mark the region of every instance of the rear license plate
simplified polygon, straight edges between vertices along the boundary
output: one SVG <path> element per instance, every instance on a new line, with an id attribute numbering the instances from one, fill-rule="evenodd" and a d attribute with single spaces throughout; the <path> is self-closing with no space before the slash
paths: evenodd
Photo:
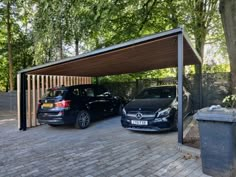
<path id="1" fill-rule="evenodd" d="M 51 103 L 44 103 L 42 106 L 42 108 L 52 108 L 53 106 L 53 104 Z"/>
<path id="2" fill-rule="evenodd" d="M 148 125 L 148 121 L 144 121 L 136 120 L 131 120 L 131 124 L 138 125 Z"/>

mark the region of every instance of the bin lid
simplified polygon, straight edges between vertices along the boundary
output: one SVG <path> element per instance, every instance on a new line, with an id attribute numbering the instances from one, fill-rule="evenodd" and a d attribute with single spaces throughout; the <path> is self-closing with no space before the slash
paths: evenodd
<path id="1" fill-rule="evenodd" d="M 200 109 L 193 117 L 197 120 L 199 121 L 203 120 L 210 121 L 229 122 L 236 122 L 236 109 L 230 108 L 224 108 L 218 105 L 217 106 L 213 105 L 213 106 Z"/>

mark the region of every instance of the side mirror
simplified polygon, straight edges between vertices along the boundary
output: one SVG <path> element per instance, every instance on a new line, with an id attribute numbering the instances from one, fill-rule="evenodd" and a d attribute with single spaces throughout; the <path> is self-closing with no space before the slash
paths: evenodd
<path id="1" fill-rule="evenodd" d="M 111 97 L 113 95 L 109 92 L 105 92 L 104 95 L 106 97 Z"/>
<path id="2" fill-rule="evenodd" d="M 188 95 L 183 95 L 183 101 L 186 101 L 188 97 L 186 96 Z M 178 101 L 178 95 L 176 98 L 176 101 Z"/>
<path id="3" fill-rule="evenodd" d="M 187 95 L 183 95 L 183 100 L 186 101 L 187 101 Z"/>

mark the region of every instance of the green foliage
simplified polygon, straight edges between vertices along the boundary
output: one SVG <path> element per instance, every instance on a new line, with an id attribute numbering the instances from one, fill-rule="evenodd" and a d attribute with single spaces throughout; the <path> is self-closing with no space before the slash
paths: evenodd
<path id="1" fill-rule="evenodd" d="M 225 107 L 234 108 L 236 108 L 236 95 L 228 95 L 230 96 L 226 96 L 223 100 L 222 102 Z"/>
<path id="2" fill-rule="evenodd" d="M 159 78 L 172 77 L 176 77 L 176 70 L 173 68 L 167 69 L 154 70 L 150 71 L 137 73 L 126 74 L 110 76 L 101 77 L 100 80 L 102 82 L 106 82 L 113 81 L 122 82 L 135 81 L 137 79 L 142 79 Z"/>
<path id="3" fill-rule="evenodd" d="M 74 54 L 73 50 L 78 46 L 79 54 L 96 49 L 105 47 L 123 42 L 143 36 L 175 28 L 180 25 L 185 27 L 189 34 L 192 41 L 195 41 L 195 45 L 200 53 L 205 43 L 217 45 L 218 49 L 215 53 L 220 55 L 226 57 L 225 42 L 223 32 L 217 7 L 219 2 L 216 0 L 207 1 L 199 0 L 100 0 L 80 0 L 74 1 L 42 0 L 38 1 L 26 0 L 16 0 L 12 5 L 12 16 L 11 20 L 13 33 L 13 51 L 14 75 L 21 69 L 53 61 L 58 60 L 62 57 L 66 57 Z M 103 80 L 132 81 L 136 79 L 172 77 L 176 77 L 176 68 L 157 70 L 114 76 L 107 76 L 100 79 Z M 8 69 L 7 56 L 7 41 L 6 24 L 4 19 L 6 14 L 6 6 L 7 1 L 4 0 L 0 5 L 0 58 L 2 70 L 0 72 L 4 72 Z M 220 72 L 229 71 L 228 65 L 220 64 L 222 65 L 203 65 L 203 72 Z M 186 68 L 187 73 L 194 73 L 194 68 L 191 66 Z M 1 83 L 7 87 L 7 80 L 1 79 Z"/>
<path id="4" fill-rule="evenodd" d="M 7 58 L 5 58 L 1 57 L 0 64 L 0 91 L 5 91 L 8 84 L 8 63 Z"/>
<path id="5" fill-rule="evenodd" d="M 215 73 L 226 72 L 230 72 L 230 68 L 229 64 L 225 64 L 213 65 L 209 65 L 205 64 L 202 69 L 203 73 Z"/>
<path id="6" fill-rule="evenodd" d="M 13 70 L 13 77 L 15 84 L 16 82 L 16 74 L 18 71 L 33 65 L 33 57 L 34 53 L 33 46 L 34 45 L 33 41 L 33 37 L 31 32 L 29 29 L 29 24 L 30 18 L 29 20 L 30 15 L 28 11 L 29 11 L 25 5 L 29 2 L 24 0 L 24 4 L 22 1 L 18 0 L 19 1 L 12 1 L 11 8 L 11 18 L 10 18 L 12 33 L 12 44 Z M 1 26 L 0 31 L 0 84 L 0 90 L 7 90 L 9 80 L 9 76 L 8 50 L 7 46 L 8 44 L 7 38 L 6 9 L 6 4 L 5 0 L 0 6 L 0 22 Z M 16 88 L 16 83 L 14 87 Z"/>

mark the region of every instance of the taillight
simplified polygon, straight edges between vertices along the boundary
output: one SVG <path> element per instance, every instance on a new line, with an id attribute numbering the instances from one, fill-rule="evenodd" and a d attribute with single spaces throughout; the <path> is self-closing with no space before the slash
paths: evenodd
<path id="1" fill-rule="evenodd" d="M 40 108 L 42 103 L 41 104 L 41 100 L 39 100 L 38 103 L 38 108 Z"/>
<path id="2" fill-rule="evenodd" d="M 69 108 L 70 106 L 71 100 L 63 100 L 59 102 L 57 102 L 55 103 L 55 107 L 62 108 Z"/>

